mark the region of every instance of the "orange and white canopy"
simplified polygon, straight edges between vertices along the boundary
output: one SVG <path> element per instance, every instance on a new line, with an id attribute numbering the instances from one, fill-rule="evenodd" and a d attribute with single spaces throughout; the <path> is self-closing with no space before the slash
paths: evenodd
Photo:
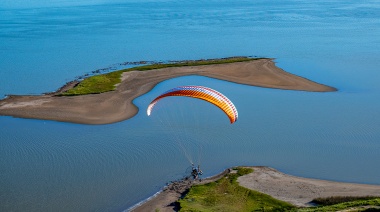
<path id="1" fill-rule="evenodd" d="M 213 90 L 213 89 L 201 86 L 180 86 L 182 87 L 177 87 L 169 90 L 154 99 L 149 105 L 147 109 L 147 115 L 150 116 L 153 108 L 160 100 L 166 97 L 173 96 L 181 96 L 195 98 L 203 100 L 211 103 L 220 108 L 228 117 L 231 123 L 231 124 L 237 121 L 238 117 L 238 113 L 236 108 L 232 102 L 225 96 L 217 91 Z"/>

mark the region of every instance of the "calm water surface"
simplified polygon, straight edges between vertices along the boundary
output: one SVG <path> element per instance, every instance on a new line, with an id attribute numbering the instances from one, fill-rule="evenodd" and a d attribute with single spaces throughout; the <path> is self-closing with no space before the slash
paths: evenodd
<path id="1" fill-rule="evenodd" d="M 0 117 L 0 211 L 122 211 L 155 193 L 167 183 L 184 175 L 190 164 L 171 134 L 145 113 L 146 106 L 155 96 L 175 86 L 193 84 L 211 87 L 225 94 L 234 102 L 239 111 L 239 121 L 231 126 L 224 115 L 211 109 L 208 118 L 199 122 L 199 132 L 182 143 L 194 159 L 200 158 L 206 176 L 213 175 L 228 167 L 239 165 L 261 165 L 270 166 L 293 175 L 348 182 L 380 184 L 380 171 L 378 167 L 380 144 L 380 59 L 380 4 L 376 1 L 321 1 L 315 4 L 307 1 L 286 0 L 280 4 L 276 1 L 115 1 L 98 1 L 91 5 L 85 0 L 73 2 L 68 0 L 47 2 L 37 0 L 25 7 L 21 1 L 4 1 L 0 6 L 0 97 L 10 94 L 37 94 L 55 90 L 67 81 L 101 68 L 116 67 L 124 61 L 195 59 L 245 55 L 273 57 L 278 66 L 292 73 L 338 88 L 338 92 L 316 93 L 259 88 L 236 84 L 203 77 L 191 76 L 169 80 L 159 84 L 149 93 L 135 100 L 141 111 L 135 118 L 114 124 L 94 126 L 7 117 Z M 201 112 L 205 106 L 199 103 L 195 112 Z M 198 144 L 202 144 L 201 158 L 197 154 Z M 174 121 L 181 125 L 187 120 L 183 118 Z"/>

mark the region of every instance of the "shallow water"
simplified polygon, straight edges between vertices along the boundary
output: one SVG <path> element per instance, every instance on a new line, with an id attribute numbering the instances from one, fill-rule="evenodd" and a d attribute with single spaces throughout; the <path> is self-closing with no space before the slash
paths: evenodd
<path id="1" fill-rule="evenodd" d="M 201 126 L 210 129 L 208 134 L 199 133 L 190 141 L 184 141 L 185 148 L 196 158 L 198 145 L 202 143 L 202 164 L 206 177 L 215 174 L 230 166 L 241 165 L 261 165 L 270 166 L 293 175 L 349 182 L 380 184 L 380 171 L 378 167 L 380 144 L 380 87 L 378 81 L 380 77 L 380 27 L 380 4 L 375 1 L 368 1 L 364 4 L 356 1 L 324 1 L 316 3 L 305 1 L 284 1 L 280 4 L 274 1 L 114 1 L 110 4 L 91 5 L 85 0 L 75 2 L 69 1 L 52 1 L 48 4 L 38 0 L 26 9 L 19 1 L 0 3 L 0 97 L 9 94 L 36 94 L 54 90 L 77 76 L 127 61 L 194 59 L 245 55 L 274 57 L 278 66 L 289 72 L 338 88 L 338 92 L 316 93 L 259 88 L 236 84 L 203 77 L 189 76 L 166 81 L 158 85 L 149 93 L 135 100 L 141 111 L 132 119 L 114 124 L 94 126 L 7 117 L 0 117 L 0 211 L 121 211 L 152 195 L 168 182 L 184 175 L 190 164 L 176 142 L 145 113 L 146 106 L 155 96 L 175 86 L 187 84 L 203 85 L 216 89 L 230 98 L 239 110 L 239 121 L 231 126 L 223 114 L 210 114 L 210 119 L 202 121 Z"/>

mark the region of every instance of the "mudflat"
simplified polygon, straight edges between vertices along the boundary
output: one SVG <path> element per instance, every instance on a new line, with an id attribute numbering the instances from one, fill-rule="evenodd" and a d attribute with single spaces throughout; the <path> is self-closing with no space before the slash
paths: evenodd
<path id="1" fill-rule="evenodd" d="M 144 71 L 131 71 L 123 73 L 121 82 L 114 91 L 107 92 L 99 94 L 94 94 L 75 96 L 57 96 L 53 94 L 48 94 L 37 96 L 10 96 L 0 101 L 0 115 L 17 117 L 60 121 L 65 122 L 88 124 L 106 124 L 118 122 L 131 118 L 137 114 L 138 108 L 131 102 L 136 98 L 150 91 L 157 84 L 165 80 L 177 77 L 189 75 L 200 75 L 236 83 L 269 88 L 318 92 L 323 92 L 336 91 L 335 88 L 317 83 L 312 81 L 289 73 L 275 66 L 275 64 L 272 59 L 260 59 L 252 61 L 198 66 L 173 67 Z"/>

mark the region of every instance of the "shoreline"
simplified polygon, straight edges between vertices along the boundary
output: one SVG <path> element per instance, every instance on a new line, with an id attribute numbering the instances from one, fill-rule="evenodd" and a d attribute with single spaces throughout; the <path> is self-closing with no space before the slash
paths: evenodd
<path id="1" fill-rule="evenodd" d="M 314 82 L 305 78 L 291 74 L 277 67 L 272 59 L 259 59 L 250 61 L 221 64 L 175 67 L 156 69 L 145 71 L 131 71 L 123 73 L 121 82 L 114 91 L 97 94 L 92 94 L 76 96 L 55 96 L 56 92 L 48 94 L 36 96 L 19 96 L 9 95 L 7 98 L 0 100 L 0 115 L 27 118 L 59 121 L 83 124 L 108 124 L 123 121 L 131 118 L 137 114 L 139 109 L 133 103 L 134 99 L 152 90 L 157 84 L 166 80 L 178 77 L 190 75 L 195 75 L 204 76 L 235 83 L 268 88 L 317 92 L 329 92 L 338 90 L 335 88 Z M 74 86 L 71 82 L 66 87 Z"/>
<path id="2" fill-rule="evenodd" d="M 264 166 L 243 166 L 245 167 L 254 169 L 253 173 L 252 173 L 239 177 L 237 181 L 240 186 L 267 194 L 275 198 L 292 204 L 298 207 L 309 207 L 314 206 L 309 202 L 316 198 L 322 197 L 343 196 L 380 196 L 380 185 L 376 185 L 340 182 L 294 176 L 283 173 L 273 168 Z M 143 212 L 141 211 L 154 211 L 157 209 L 160 211 L 174 211 L 178 206 L 175 202 L 179 199 L 187 194 L 187 190 L 193 185 L 204 184 L 216 181 L 229 173 L 230 168 L 216 175 L 204 179 L 201 183 L 197 182 L 189 185 L 186 189 L 178 190 L 165 189 L 176 183 L 176 182 L 168 185 L 152 196 L 144 200 L 123 211 Z"/>
<path id="3" fill-rule="evenodd" d="M 226 169 L 220 173 L 206 178 L 202 179 L 202 181 L 193 181 L 190 179 L 182 179 L 178 181 L 173 182 L 164 187 L 153 195 L 141 201 L 125 210 L 125 212 L 130 211 L 137 212 L 154 211 L 157 207 L 161 211 L 176 211 L 178 206 L 175 202 L 182 197 L 187 194 L 187 190 L 193 185 L 200 185 L 205 184 L 219 180 L 227 174 L 231 172 L 231 169 Z"/>

